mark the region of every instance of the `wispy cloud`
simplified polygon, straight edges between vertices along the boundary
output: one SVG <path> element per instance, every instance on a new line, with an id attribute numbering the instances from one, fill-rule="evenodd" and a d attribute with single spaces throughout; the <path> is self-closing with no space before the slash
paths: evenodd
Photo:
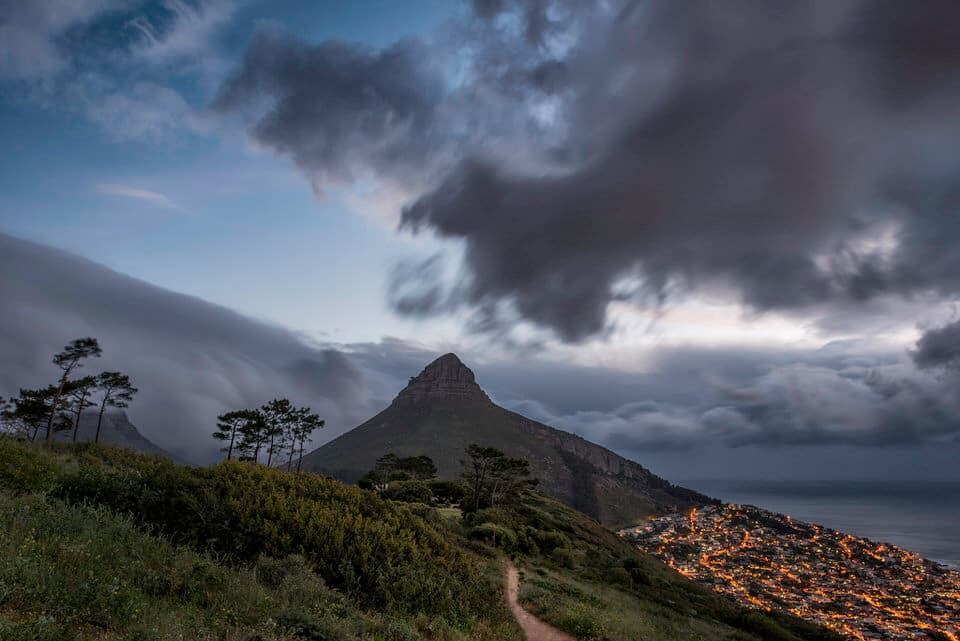
<path id="1" fill-rule="evenodd" d="M 174 210 L 185 213 L 185 209 L 165 195 L 155 191 L 124 185 L 112 183 L 101 183 L 96 186 L 97 190 L 102 194 L 114 196 L 130 198 L 147 201 L 161 207 Z"/>

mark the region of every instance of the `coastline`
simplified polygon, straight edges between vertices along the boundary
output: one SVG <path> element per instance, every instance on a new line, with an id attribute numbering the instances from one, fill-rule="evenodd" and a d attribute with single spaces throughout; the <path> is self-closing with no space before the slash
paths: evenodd
<path id="1" fill-rule="evenodd" d="M 960 482 L 942 481 L 773 481 L 743 480 L 701 480 L 684 480 L 681 484 L 727 502 L 754 506 L 874 541 L 893 544 L 953 569 L 960 569 Z"/>

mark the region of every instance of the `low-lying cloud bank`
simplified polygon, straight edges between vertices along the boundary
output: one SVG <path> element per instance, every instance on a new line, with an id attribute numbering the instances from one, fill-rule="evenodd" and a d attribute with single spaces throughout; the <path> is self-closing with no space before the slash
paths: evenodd
<path id="1" fill-rule="evenodd" d="M 129 373 L 140 391 L 129 410 L 131 420 L 150 439 L 185 460 L 206 461 L 216 456 L 216 446 L 209 436 L 215 426 L 216 416 L 226 410 L 259 405 L 275 397 L 286 396 L 298 404 L 308 405 L 325 417 L 333 432 L 346 430 L 368 414 L 369 393 L 363 373 L 339 350 L 310 345 L 291 331 L 247 318 L 228 309 L 131 278 L 90 261 L 56 249 L 0 234 L 0 296 L 4 311 L 0 318 L 0 395 L 12 395 L 18 388 L 52 383 L 58 372 L 49 360 L 70 339 L 90 335 L 99 339 L 105 355 L 88 363 L 87 370 L 116 369 Z"/>
<path id="2" fill-rule="evenodd" d="M 476 370 L 478 381 L 497 402 L 511 409 L 621 451 L 644 452 L 711 447 L 862 446 L 880 448 L 898 448 L 934 443 L 960 443 L 960 377 L 948 372 L 927 373 L 915 367 L 907 351 L 894 348 L 877 349 L 862 341 L 830 343 L 817 350 L 697 349 L 664 348 L 656 352 L 654 362 L 637 372 L 532 360 L 472 364 L 470 353 L 460 355 Z M 428 351 L 399 341 L 351 346 L 351 356 L 366 369 L 391 373 L 397 385 L 434 355 Z"/>
<path id="3" fill-rule="evenodd" d="M 781 451 L 846 446 L 877 452 L 932 446 L 958 449 L 960 442 L 960 373 L 951 367 L 955 353 L 952 338 L 959 324 L 929 330 L 913 350 L 874 347 L 864 342 L 836 342 L 816 350 L 660 348 L 639 373 L 531 359 L 488 361 L 483 354 L 460 353 L 493 398 L 506 407 L 600 443 L 643 462 L 667 455 L 721 447 L 728 452 L 753 448 Z M 129 373 L 141 391 L 130 409 L 131 419 L 147 437 L 184 459 L 205 463 L 218 455 L 210 436 L 217 414 L 230 409 L 257 405 L 280 395 L 316 409 L 330 425 L 314 441 L 320 444 L 378 412 L 438 351 L 389 337 L 375 343 L 332 346 L 316 345 L 283 328 L 263 323 L 201 300 L 165 290 L 56 249 L 0 234 L 0 295 L 5 311 L 0 318 L 0 395 L 13 394 L 17 387 L 47 384 L 57 375 L 49 360 L 70 338 L 95 335 L 104 347 L 104 357 L 90 363 L 89 369 L 118 369 Z"/>

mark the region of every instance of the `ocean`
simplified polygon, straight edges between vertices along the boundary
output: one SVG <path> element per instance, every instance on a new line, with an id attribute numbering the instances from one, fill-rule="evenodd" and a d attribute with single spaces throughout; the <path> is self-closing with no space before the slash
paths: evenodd
<path id="1" fill-rule="evenodd" d="M 943 564 L 960 569 L 960 482 L 815 481 L 692 480 L 678 483 L 729 503 L 749 504 L 878 542 L 891 543 Z"/>

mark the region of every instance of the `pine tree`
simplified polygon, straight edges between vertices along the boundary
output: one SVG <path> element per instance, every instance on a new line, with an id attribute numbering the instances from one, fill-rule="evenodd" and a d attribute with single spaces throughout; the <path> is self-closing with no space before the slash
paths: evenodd
<path id="1" fill-rule="evenodd" d="M 79 425 L 83 411 L 87 408 L 95 406 L 95 404 L 89 400 L 90 393 L 97 387 L 97 376 L 86 376 L 68 383 L 65 392 L 70 401 L 69 405 L 74 417 L 72 439 L 73 443 L 77 441 Z"/>
<path id="2" fill-rule="evenodd" d="M 128 376 L 119 372 L 103 372 L 97 376 L 97 385 L 101 393 L 99 405 L 99 413 L 94 442 L 99 442 L 103 416 L 107 407 L 124 408 L 128 407 L 129 403 L 137 392 L 137 388 L 133 387 Z"/>
<path id="3" fill-rule="evenodd" d="M 227 460 L 232 460 L 234 449 L 241 451 L 241 443 L 237 441 L 239 436 L 241 442 L 245 433 L 244 428 L 251 424 L 257 424 L 259 420 L 259 413 L 255 410 L 238 410 L 223 414 L 218 417 L 217 431 L 212 434 L 214 439 L 230 442 L 220 451 L 225 451 L 227 455 Z"/>
<path id="4" fill-rule="evenodd" d="M 316 414 L 312 413 L 310 408 L 301 408 L 297 410 L 296 419 L 292 427 L 291 435 L 290 458 L 288 461 L 288 471 L 292 466 L 292 459 L 295 451 L 298 451 L 298 460 L 296 470 L 299 474 L 301 470 L 305 441 L 309 439 L 313 432 L 325 426 L 325 421 Z"/>
<path id="5" fill-rule="evenodd" d="M 267 466 L 272 465 L 273 457 L 283 446 L 283 439 L 288 427 L 293 421 L 295 410 L 288 399 L 274 399 L 260 408 L 265 420 L 265 433 L 267 441 Z"/>
<path id="6" fill-rule="evenodd" d="M 241 440 L 238 446 L 238 449 L 241 459 L 256 462 L 259 460 L 259 455 L 262 445 L 266 439 L 266 421 L 263 413 L 259 410 L 243 410 L 250 412 L 250 419 L 244 423 L 240 429 Z"/>
<path id="7" fill-rule="evenodd" d="M 50 441 L 53 437 L 53 426 L 58 412 L 61 408 L 61 400 L 70 376 L 74 370 L 82 366 L 82 361 L 87 358 L 94 357 L 100 357 L 102 351 L 96 339 L 89 337 L 73 340 L 59 353 L 54 356 L 53 363 L 60 367 L 62 373 L 52 399 L 46 429 L 46 440 Z"/>
<path id="8" fill-rule="evenodd" d="M 41 429 L 45 426 L 54 431 L 69 429 L 71 424 L 70 417 L 61 409 L 56 411 L 53 407 L 53 400 L 58 389 L 52 385 L 45 388 L 35 389 L 21 389 L 19 397 L 11 400 L 4 412 L 5 420 L 12 426 L 15 433 L 22 434 L 31 441 L 35 441 Z M 52 412 L 55 420 L 50 425 L 49 418 Z"/>

